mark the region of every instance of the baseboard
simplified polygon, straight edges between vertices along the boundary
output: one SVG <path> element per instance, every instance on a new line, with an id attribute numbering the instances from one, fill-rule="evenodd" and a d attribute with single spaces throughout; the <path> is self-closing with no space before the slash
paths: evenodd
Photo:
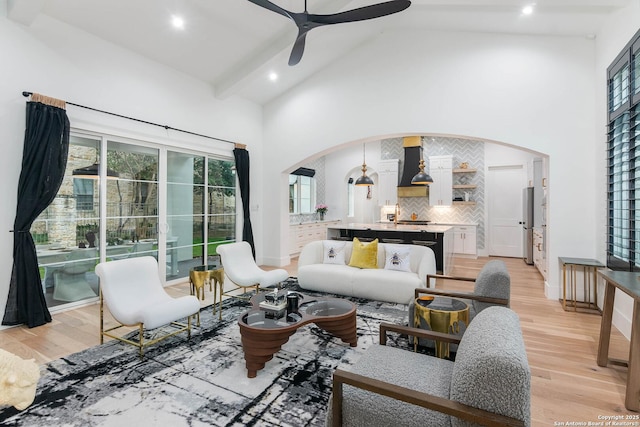
<path id="1" fill-rule="evenodd" d="M 612 318 L 612 323 L 614 327 L 615 327 L 625 336 L 628 341 L 631 337 L 631 330 L 632 328 L 631 319 L 629 318 L 621 311 L 614 306 L 614 310 Z"/>
<path id="2" fill-rule="evenodd" d="M 546 281 L 545 279 L 544 284 L 545 295 L 547 299 L 556 300 L 556 301 L 560 299 L 560 292 L 558 287 L 556 286 L 551 286 L 547 280 Z"/>

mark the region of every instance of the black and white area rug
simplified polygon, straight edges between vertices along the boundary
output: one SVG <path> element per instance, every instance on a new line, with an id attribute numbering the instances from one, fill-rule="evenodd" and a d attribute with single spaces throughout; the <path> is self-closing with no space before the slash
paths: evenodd
<path id="1" fill-rule="evenodd" d="M 194 327 L 190 341 L 184 333 L 147 348 L 143 361 L 139 358 L 137 348 L 113 340 L 106 343 L 49 363 L 41 368 L 42 374 L 34 403 L 21 413 L 10 406 L 0 410 L 0 425 L 33 427 L 40 426 L 136 426 L 323 426 L 332 382 L 332 374 L 336 367 L 345 367 L 356 361 L 367 347 L 378 342 L 379 323 L 383 321 L 402 324 L 407 321 L 407 306 L 350 298 L 357 306 L 358 347 L 354 348 L 311 324 L 300 328 L 256 377 L 250 380 L 247 376 L 237 320 L 248 307 L 248 303 L 235 300 L 225 300 L 222 321 L 212 315 L 211 306 L 201 310 L 201 327 Z M 399 337 L 396 345 L 409 345 Z M 291 288 L 296 289 L 298 284 L 292 283 Z"/>

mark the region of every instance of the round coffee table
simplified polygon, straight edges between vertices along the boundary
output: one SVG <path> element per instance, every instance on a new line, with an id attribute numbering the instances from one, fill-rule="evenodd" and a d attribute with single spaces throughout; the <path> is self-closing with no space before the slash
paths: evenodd
<path id="1" fill-rule="evenodd" d="M 460 333 L 460 321 L 468 326 L 469 313 L 469 308 L 468 304 L 459 299 L 448 297 L 436 297 L 431 301 L 426 301 L 420 298 L 416 298 L 415 302 L 414 317 L 414 327 L 421 327 L 421 318 L 427 323 L 432 331 L 456 335 Z M 435 340 L 435 353 L 438 358 L 448 358 L 450 355 L 450 346 L 448 342 L 443 342 Z M 418 338 L 414 336 L 414 348 L 417 347 Z"/>
<path id="2" fill-rule="evenodd" d="M 258 306 L 269 292 L 262 292 L 251 297 L 252 308 L 240 316 L 238 321 L 247 369 L 247 377 L 252 378 L 256 377 L 258 370 L 264 368 L 266 362 L 270 360 L 299 328 L 309 323 L 314 323 L 324 330 L 340 338 L 352 347 L 357 347 L 356 320 L 356 306 L 349 301 L 337 298 L 321 297 L 315 297 L 297 293 L 300 297 L 298 311 L 290 313 L 285 310 L 275 311 L 262 309 Z M 286 293 L 289 291 L 281 290 L 280 292 Z"/>

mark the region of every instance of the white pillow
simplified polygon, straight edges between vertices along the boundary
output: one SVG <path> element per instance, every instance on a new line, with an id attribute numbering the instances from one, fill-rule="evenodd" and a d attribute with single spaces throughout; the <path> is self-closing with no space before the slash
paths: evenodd
<path id="1" fill-rule="evenodd" d="M 411 272 L 410 265 L 410 248 L 404 245 L 385 245 L 385 265 L 384 269 L 390 270 L 394 270 Z"/>
<path id="2" fill-rule="evenodd" d="M 327 240 L 323 242 L 323 264 L 336 264 L 345 265 L 345 249 L 346 241 L 339 241 Z"/>

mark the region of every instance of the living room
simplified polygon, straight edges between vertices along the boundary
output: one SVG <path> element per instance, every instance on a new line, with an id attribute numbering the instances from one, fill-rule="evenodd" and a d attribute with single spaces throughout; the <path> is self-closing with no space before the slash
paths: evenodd
<path id="1" fill-rule="evenodd" d="M 237 95 L 222 99 L 213 95 L 210 84 L 44 13 L 34 13 L 28 23 L 8 16 L 14 2 L 1 1 L 0 46 L 3 56 L 3 78 L 0 87 L 2 125 L 0 131 L 6 148 L 0 164 L 4 175 L 3 198 L 7 203 L 0 216 L 6 230 L 13 229 L 16 194 L 22 156 L 25 99 L 21 91 L 35 91 L 71 102 L 246 144 L 251 157 L 251 217 L 254 228 L 258 264 L 279 266 L 290 265 L 287 181 L 289 172 L 326 154 L 347 148 L 358 152 L 354 167 L 358 166 L 363 143 L 412 135 L 464 136 L 493 142 L 549 156 L 548 279 L 544 293 L 554 303 L 561 295 L 562 276 L 557 257 L 566 256 L 606 259 L 606 157 L 606 69 L 638 30 L 640 7 L 638 1 L 617 2 L 607 11 L 593 36 L 523 34 L 408 27 L 385 32 L 325 67 L 285 93 L 262 104 Z M 73 128 L 100 131 L 203 149 L 207 144 L 200 140 L 70 107 L 68 111 Z M 0 246 L 4 266 L 0 306 L 5 307 L 12 267 L 12 234 Z M 617 298 L 614 325 L 630 337 L 632 304 L 629 299 Z M 214 147 L 230 157 L 232 147 Z M 570 14 L 558 26 L 569 26 Z"/>

